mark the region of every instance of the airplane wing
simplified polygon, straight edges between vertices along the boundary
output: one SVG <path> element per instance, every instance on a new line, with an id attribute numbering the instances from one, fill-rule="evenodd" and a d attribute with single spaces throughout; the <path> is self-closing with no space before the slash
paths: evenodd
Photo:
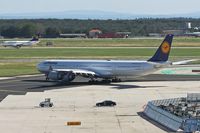
<path id="1" fill-rule="evenodd" d="M 96 72 L 81 69 L 54 69 L 51 71 L 62 72 L 71 72 L 75 74 L 75 75 L 79 75 L 85 77 L 91 77 L 98 76 L 98 74 L 94 73 Z"/>
<path id="2" fill-rule="evenodd" d="M 69 82 L 75 79 L 76 76 L 81 76 L 87 78 L 92 78 L 90 79 L 98 77 L 98 73 L 97 75 L 95 72 L 87 70 L 81 69 L 51 69 L 50 67 L 49 72 L 46 76 L 46 80 L 53 79 L 51 80 L 64 81 Z"/>
<path id="3" fill-rule="evenodd" d="M 172 65 L 185 65 L 191 62 L 199 61 L 200 59 L 190 59 L 192 60 L 187 60 L 175 62 L 172 63 Z"/>

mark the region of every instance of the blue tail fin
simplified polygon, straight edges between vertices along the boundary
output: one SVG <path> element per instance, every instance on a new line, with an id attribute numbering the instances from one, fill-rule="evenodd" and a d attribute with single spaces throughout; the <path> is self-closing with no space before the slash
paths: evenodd
<path id="1" fill-rule="evenodd" d="M 173 36 L 172 34 L 168 34 L 165 38 L 164 40 L 156 52 L 153 57 L 148 60 L 148 61 L 153 62 L 166 62 L 168 59 L 171 48 L 172 40 L 173 40 Z"/>
<path id="2" fill-rule="evenodd" d="M 30 41 L 39 41 L 39 39 L 40 35 L 38 33 L 38 35 L 33 37 Z"/>
<path id="3" fill-rule="evenodd" d="M 29 41 L 39 41 L 39 38 L 35 37 L 34 37 Z"/>

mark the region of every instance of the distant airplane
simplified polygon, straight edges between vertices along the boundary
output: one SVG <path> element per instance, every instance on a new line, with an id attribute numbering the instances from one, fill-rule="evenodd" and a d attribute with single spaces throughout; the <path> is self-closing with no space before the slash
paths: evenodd
<path id="1" fill-rule="evenodd" d="M 2 46 L 7 47 L 12 47 L 19 48 L 23 46 L 31 46 L 40 42 L 38 37 L 35 37 L 33 38 L 29 41 L 4 41 L 2 44 Z"/>
<path id="2" fill-rule="evenodd" d="M 189 33 L 185 33 L 185 35 L 189 36 L 200 37 L 200 32 L 193 32 Z"/>
<path id="3" fill-rule="evenodd" d="M 73 81 L 76 77 L 76 76 L 80 76 L 84 77 L 89 78 L 91 82 L 95 82 L 99 77 L 105 81 L 111 81 L 116 82 L 121 81 L 122 78 L 132 78 L 147 75 L 152 73 L 164 67 L 169 66 L 173 63 L 169 62 L 168 63 L 168 59 L 170 51 L 173 38 L 173 35 L 169 34 L 165 38 L 153 57 L 146 61 L 118 60 L 47 60 L 42 62 L 37 65 L 37 69 L 42 73 L 46 74 L 46 80 L 54 80 L 58 81 L 69 82 Z M 180 62 L 176 62 L 176 64 L 182 64 L 187 63 L 187 61 L 184 61 Z"/>

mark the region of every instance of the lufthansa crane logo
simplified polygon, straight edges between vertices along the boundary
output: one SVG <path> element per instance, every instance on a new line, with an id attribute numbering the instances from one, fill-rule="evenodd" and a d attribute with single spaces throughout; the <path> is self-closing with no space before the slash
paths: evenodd
<path id="1" fill-rule="evenodd" d="M 168 42 L 165 41 L 165 43 L 164 41 L 161 47 L 162 52 L 166 54 L 168 54 L 170 50 L 170 46 Z"/>

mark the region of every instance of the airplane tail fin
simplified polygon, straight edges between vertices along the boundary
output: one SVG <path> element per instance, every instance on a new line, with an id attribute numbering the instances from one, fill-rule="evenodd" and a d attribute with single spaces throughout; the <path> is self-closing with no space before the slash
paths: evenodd
<path id="1" fill-rule="evenodd" d="M 39 39 L 35 37 L 30 40 L 31 41 L 39 41 Z"/>
<path id="2" fill-rule="evenodd" d="M 165 38 L 156 52 L 153 57 L 148 60 L 148 61 L 153 62 L 166 62 L 168 59 L 171 48 L 173 37 L 173 35 L 172 34 L 168 34 Z"/>
<path id="3" fill-rule="evenodd" d="M 30 41 L 39 41 L 39 33 L 38 35 L 33 37 Z"/>

